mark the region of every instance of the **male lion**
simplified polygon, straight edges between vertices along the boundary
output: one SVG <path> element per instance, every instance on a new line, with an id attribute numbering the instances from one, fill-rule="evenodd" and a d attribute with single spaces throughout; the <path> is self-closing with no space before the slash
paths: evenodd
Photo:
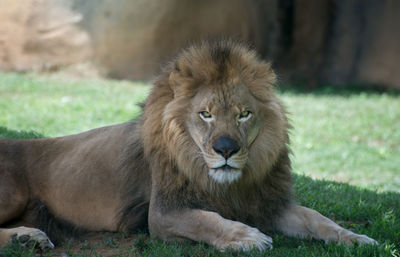
<path id="1" fill-rule="evenodd" d="M 202 241 L 221 249 L 229 248 L 247 250 L 255 247 L 261 250 L 272 248 L 272 239 L 264 233 L 274 230 L 290 236 L 308 237 L 347 244 L 358 243 L 375 244 L 376 240 L 346 230 L 315 211 L 298 205 L 293 201 L 291 174 L 288 145 L 288 123 L 283 106 L 272 91 L 276 76 L 268 64 L 258 59 L 255 53 L 242 45 L 228 41 L 205 43 L 190 47 L 180 53 L 176 59 L 166 67 L 156 82 L 144 105 L 143 114 L 137 121 L 96 129 L 76 135 L 54 138 L 27 140 L 4 139 L 0 141 L 0 223 L 3 227 L 0 231 L 0 243 L 4 245 L 12 240 L 28 245 L 35 241 L 43 249 L 53 248 L 52 244 L 45 233 L 53 240 L 61 238 L 64 234 L 71 235 L 71 228 L 87 231 L 132 231 L 148 222 L 150 233 L 164 240 L 187 238 L 196 241 Z"/>

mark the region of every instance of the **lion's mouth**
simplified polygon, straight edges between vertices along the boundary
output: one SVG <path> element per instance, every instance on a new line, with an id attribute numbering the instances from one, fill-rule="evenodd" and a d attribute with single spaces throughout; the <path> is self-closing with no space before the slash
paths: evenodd
<path id="1" fill-rule="evenodd" d="M 229 160 L 227 161 L 222 162 L 218 163 L 213 164 L 215 165 L 210 166 L 211 169 L 220 169 L 226 172 L 230 172 L 232 170 L 236 170 L 240 169 L 236 164 L 229 161 Z"/>
<path id="2" fill-rule="evenodd" d="M 234 168 L 226 164 L 225 165 L 218 167 L 215 169 L 220 169 L 224 171 L 225 172 L 231 172 Z"/>
<path id="3" fill-rule="evenodd" d="M 223 184 L 223 183 L 227 183 L 229 184 L 237 180 L 242 176 L 242 172 L 240 169 L 234 168 L 226 164 L 216 168 L 211 168 L 209 171 L 209 175 L 217 182 Z"/>

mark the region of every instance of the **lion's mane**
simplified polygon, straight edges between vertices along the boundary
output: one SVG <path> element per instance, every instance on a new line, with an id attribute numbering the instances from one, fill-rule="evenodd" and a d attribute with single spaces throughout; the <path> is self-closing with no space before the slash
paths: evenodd
<path id="1" fill-rule="evenodd" d="M 216 211 L 227 218 L 243 220 L 252 225 L 253 220 L 247 220 L 246 212 L 253 212 L 252 216 L 257 218 L 257 212 L 263 220 L 276 215 L 291 201 L 291 181 L 288 142 L 288 125 L 284 109 L 273 92 L 273 88 L 276 78 L 269 64 L 258 59 L 254 52 L 240 44 L 228 41 L 213 43 L 202 43 L 186 49 L 172 62 L 168 65 L 157 79 L 151 92 L 145 104 L 141 127 L 145 156 L 149 161 L 152 172 L 152 187 L 156 187 L 160 194 L 155 201 L 166 208 L 197 207 Z M 249 152 L 249 160 L 246 166 L 243 178 L 239 181 L 230 185 L 221 185 L 212 180 L 208 175 L 208 169 L 203 159 L 198 153 L 198 148 L 186 129 L 186 113 L 191 104 L 191 98 L 202 89 L 201 85 L 217 81 L 231 82 L 239 80 L 248 86 L 251 91 L 261 104 L 266 121 Z M 263 204 L 251 206 L 247 206 L 247 202 L 257 202 L 257 198 L 269 200 Z"/>

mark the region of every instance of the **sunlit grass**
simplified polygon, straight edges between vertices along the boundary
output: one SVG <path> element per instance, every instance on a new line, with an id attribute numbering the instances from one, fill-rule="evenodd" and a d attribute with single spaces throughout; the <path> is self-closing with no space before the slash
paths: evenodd
<path id="1" fill-rule="evenodd" d="M 315 178 L 322 178 L 344 182 L 380 191 L 389 190 L 400 192 L 400 96 L 358 93 L 345 96 L 338 95 L 284 94 L 283 99 L 288 108 L 294 129 L 292 131 L 292 142 L 294 170 L 299 173 L 309 175 Z"/>
<path id="2" fill-rule="evenodd" d="M 128 121 L 140 113 L 139 103 L 145 99 L 149 86 L 141 83 L 119 82 L 108 80 L 89 79 L 76 81 L 70 80 L 66 77 L 43 77 L 30 74 L 24 76 L 16 74 L 0 74 L 0 125 L 10 130 L 34 131 L 48 137 L 59 136 L 81 132 L 93 128 Z"/>

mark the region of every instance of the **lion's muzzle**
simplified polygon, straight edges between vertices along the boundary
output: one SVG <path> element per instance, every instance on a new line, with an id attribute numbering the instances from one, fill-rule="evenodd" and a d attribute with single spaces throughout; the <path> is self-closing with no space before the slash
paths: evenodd
<path id="1" fill-rule="evenodd" d="M 209 175 L 216 181 L 219 183 L 231 183 L 237 180 L 242 176 L 242 172 L 236 160 L 238 156 L 234 154 L 241 152 L 240 151 L 240 147 L 237 141 L 228 136 L 220 136 L 212 143 L 212 148 L 216 154 L 213 160 L 213 165 L 210 165 Z"/>

